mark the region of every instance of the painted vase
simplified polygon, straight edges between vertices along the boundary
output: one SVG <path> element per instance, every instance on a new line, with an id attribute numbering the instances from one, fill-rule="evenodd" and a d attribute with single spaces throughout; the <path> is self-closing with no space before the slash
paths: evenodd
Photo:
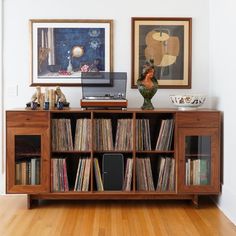
<path id="1" fill-rule="evenodd" d="M 158 83 L 156 78 L 155 77 L 155 72 L 154 68 L 153 61 L 149 61 L 151 62 L 147 62 L 144 64 L 142 73 L 140 77 L 137 81 L 138 91 L 139 89 L 140 94 L 143 96 L 144 100 L 143 104 L 141 108 L 144 110 L 153 110 L 154 108 L 151 101 L 152 98 L 156 93 L 158 89 Z"/>
<path id="2" fill-rule="evenodd" d="M 141 109 L 146 110 L 153 110 L 154 108 L 154 107 L 151 101 L 152 98 L 156 93 L 158 89 L 158 85 L 157 81 L 153 81 L 153 86 L 151 87 L 147 87 L 140 82 L 138 80 L 138 89 L 141 95 L 143 96 L 144 100 L 143 104 L 141 108 Z"/>

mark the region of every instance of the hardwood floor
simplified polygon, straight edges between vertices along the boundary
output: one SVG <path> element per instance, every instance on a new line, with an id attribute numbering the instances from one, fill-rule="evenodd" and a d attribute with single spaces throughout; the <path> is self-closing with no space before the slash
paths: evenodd
<path id="1" fill-rule="evenodd" d="M 30 210 L 27 209 L 25 196 L 0 196 L 0 236 L 32 236 L 77 235 L 88 236 L 92 235 L 105 236 L 120 236 L 124 235 L 147 236 L 157 235 L 160 236 L 165 235 L 176 236 L 192 236 L 196 235 L 211 236 L 222 235 L 227 236 L 236 235 L 236 228 L 212 202 L 204 199 L 200 201 L 200 208 L 196 210 L 189 201 L 47 201 L 42 202 L 36 207 Z"/>

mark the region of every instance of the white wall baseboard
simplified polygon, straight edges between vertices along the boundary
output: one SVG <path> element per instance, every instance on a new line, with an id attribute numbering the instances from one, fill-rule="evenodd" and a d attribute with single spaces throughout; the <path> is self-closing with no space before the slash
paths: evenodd
<path id="1" fill-rule="evenodd" d="M 236 224 L 236 194 L 233 192 L 228 188 L 224 186 L 222 186 L 222 193 L 220 196 L 216 197 L 213 198 L 213 200 L 216 204 L 218 207 L 235 226 Z"/>

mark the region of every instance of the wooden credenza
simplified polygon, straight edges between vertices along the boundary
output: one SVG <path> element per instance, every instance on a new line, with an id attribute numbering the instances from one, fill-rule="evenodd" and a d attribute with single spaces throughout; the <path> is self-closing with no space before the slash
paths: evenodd
<path id="1" fill-rule="evenodd" d="M 142 110 L 138 109 L 116 110 L 89 110 L 75 109 L 53 110 L 46 111 L 42 110 L 19 110 L 6 110 L 6 125 L 7 193 L 21 193 L 28 194 L 28 206 L 40 199 L 190 199 L 197 205 L 199 195 L 220 194 L 221 112 L 214 110 L 180 111 L 173 109 Z M 103 154 L 121 154 L 123 158 L 123 188 L 110 191 L 103 188 Z"/>

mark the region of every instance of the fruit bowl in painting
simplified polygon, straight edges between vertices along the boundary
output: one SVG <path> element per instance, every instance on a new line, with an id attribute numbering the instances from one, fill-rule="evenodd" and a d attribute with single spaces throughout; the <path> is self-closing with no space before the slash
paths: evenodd
<path id="1" fill-rule="evenodd" d="M 192 110 L 196 109 L 201 106 L 205 102 L 206 98 L 206 96 L 205 95 L 197 94 L 188 94 L 186 95 L 170 95 L 170 98 L 173 104 L 180 110 Z"/>

